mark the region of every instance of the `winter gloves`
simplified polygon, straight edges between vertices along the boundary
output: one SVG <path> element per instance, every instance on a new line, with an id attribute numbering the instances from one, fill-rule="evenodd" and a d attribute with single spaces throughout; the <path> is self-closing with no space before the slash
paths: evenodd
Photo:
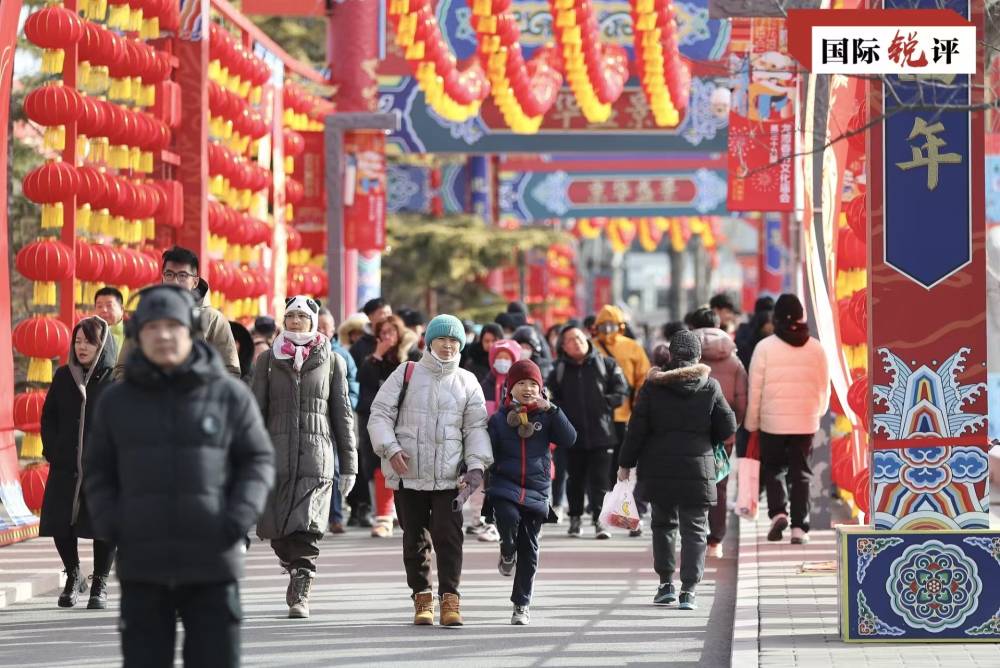
<path id="1" fill-rule="evenodd" d="M 355 485 L 356 480 L 356 476 L 351 474 L 344 474 L 340 476 L 339 483 L 339 492 L 345 496 L 349 494 Z"/>
<path id="2" fill-rule="evenodd" d="M 453 511 L 460 512 L 465 503 L 474 492 L 483 484 L 484 474 L 482 470 L 478 469 L 472 469 L 463 476 L 462 485 L 457 496 L 453 501 L 452 506 Z"/>

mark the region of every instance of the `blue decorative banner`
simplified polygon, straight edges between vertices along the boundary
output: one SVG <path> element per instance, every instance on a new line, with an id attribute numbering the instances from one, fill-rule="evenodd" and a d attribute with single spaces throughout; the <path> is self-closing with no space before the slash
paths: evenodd
<path id="1" fill-rule="evenodd" d="M 945 110 L 947 106 L 968 107 L 972 102 L 969 75 L 927 75 L 920 80 L 902 75 L 886 75 L 884 86 L 884 190 L 885 262 L 924 288 L 933 287 L 972 261 L 972 199 L 971 112 L 962 110 Z M 957 0 L 885 0 L 886 9 L 947 8 L 967 17 L 969 2 Z"/>
<path id="2" fill-rule="evenodd" d="M 722 215 L 726 213 L 726 171 L 703 169 L 664 171 L 551 171 L 545 172 L 501 171 L 499 181 L 499 208 L 501 217 L 512 217 L 525 222 L 557 218 L 675 216 Z"/>
<path id="3" fill-rule="evenodd" d="M 445 213 L 452 214 L 465 213 L 469 211 L 470 197 L 470 181 L 468 165 L 450 164 L 441 168 L 441 182 L 440 193 Z"/>
<path id="4" fill-rule="evenodd" d="M 389 165 L 387 173 L 387 211 L 391 213 L 425 213 L 429 211 L 430 201 L 429 170 L 425 167 L 406 165 Z"/>
<path id="5" fill-rule="evenodd" d="M 383 78 L 380 89 L 379 112 L 394 112 L 399 116 L 401 129 L 388 137 L 388 146 L 400 153 L 569 153 L 584 150 L 596 152 L 726 152 L 728 142 L 728 116 L 722 117 L 712 112 L 710 98 L 717 85 L 711 80 L 693 78 L 689 113 L 677 128 L 666 130 L 655 127 L 644 92 L 637 86 L 628 86 L 614 108 L 611 121 L 604 124 L 590 124 L 583 116 L 570 90 L 564 89 L 536 135 L 516 134 L 508 128 L 491 100 L 483 104 L 480 114 L 462 123 L 455 123 L 439 117 L 425 102 L 423 94 L 411 77 Z"/>
<path id="6" fill-rule="evenodd" d="M 992 584 L 1000 580 L 1000 531 L 939 531 L 895 533 L 878 532 L 864 527 L 838 527 L 838 559 L 841 637 L 846 641 L 876 641 L 901 640 L 929 642 L 937 641 L 996 642 L 1000 639 L 1000 591 Z"/>

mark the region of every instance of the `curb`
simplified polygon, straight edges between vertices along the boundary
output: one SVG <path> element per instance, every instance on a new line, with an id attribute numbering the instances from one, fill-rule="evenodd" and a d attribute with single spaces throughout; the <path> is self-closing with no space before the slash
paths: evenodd
<path id="1" fill-rule="evenodd" d="M 63 573 L 59 571 L 52 571 L 39 573 L 23 574 L 0 571 L 0 609 L 10 606 L 16 603 L 26 601 L 38 595 L 58 589 L 63 583 Z M 10 581 L 6 581 L 6 575 L 23 578 Z"/>
<path id="2" fill-rule="evenodd" d="M 760 658 L 759 572 L 757 522 L 748 520 L 741 517 L 739 521 L 739 545 L 737 563 L 737 587 L 731 651 L 731 666 L 735 668 L 759 668 Z"/>

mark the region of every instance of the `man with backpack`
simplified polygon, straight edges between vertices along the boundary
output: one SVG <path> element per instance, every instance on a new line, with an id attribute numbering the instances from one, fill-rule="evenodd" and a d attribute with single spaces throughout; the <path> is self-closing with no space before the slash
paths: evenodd
<path id="1" fill-rule="evenodd" d="M 551 394 L 551 401 L 562 408 L 577 432 L 578 438 L 576 446 L 568 452 L 568 491 L 570 523 L 568 534 L 573 537 L 580 537 L 585 493 L 589 496 L 596 539 L 609 539 L 611 533 L 598 521 L 604 496 L 609 488 L 608 472 L 611 466 L 614 448 L 618 443 L 614 422 L 614 410 L 624 402 L 628 392 L 628 385 L 618 365 L 613 358 L 601 356 L 580 327 L 570 325 L 560 335 L 560 356 L 547 381 Z"/>

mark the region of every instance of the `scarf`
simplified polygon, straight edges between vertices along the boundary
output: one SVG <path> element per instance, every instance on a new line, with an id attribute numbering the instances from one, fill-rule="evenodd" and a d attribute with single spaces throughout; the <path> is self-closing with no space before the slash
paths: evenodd
<path id="1" fill-rule="evenodd" d="M 294 332 L 284 331 L 276 337 L 272 346 L 272 351 L 275 359 L 293 359 L 293 367 L 296 372 L 300 372 L 305 361 L 314 349 L 322 345 L 326 345 L 327 339 L 321 334 L 313 332 Z"/>
<path id="2" fill-rule="evenodd" d="M 509 410 L 506 419 L 508 426 L 516 428 L 519 436 L 526 439 L 531 437 L 536 431 L 541 428 L 541 424 L 529 422 L 529 414 L 537 409 L 537 404 L 533 403 L 528 405 L 520 404 L 508 396 L 506 400 L 506 405 Z"/>

